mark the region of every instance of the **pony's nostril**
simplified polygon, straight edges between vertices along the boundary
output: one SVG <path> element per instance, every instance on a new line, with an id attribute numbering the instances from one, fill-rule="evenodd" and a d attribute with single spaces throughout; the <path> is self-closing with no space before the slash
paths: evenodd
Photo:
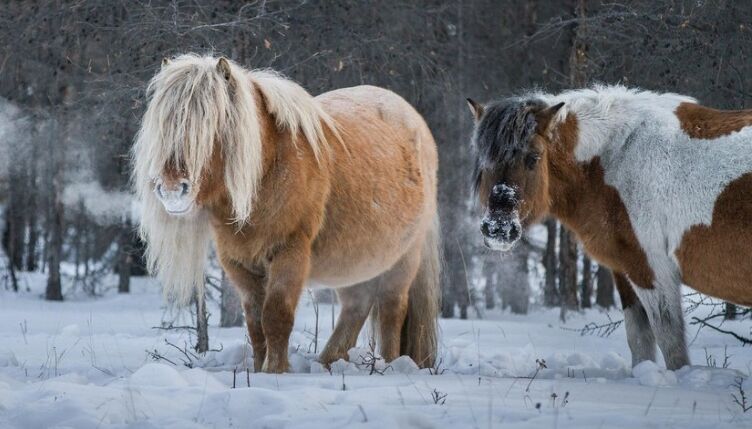
<path id="1" fill-rule="evenodd" d="M 189 185 L 187 182 L 183 181 L 182 183 L 181 181 L 181 196 L 183 196 L 187 194 L 189 190 Z"/>
<path id="2" fill-rule="evenodd" d="M 481 227 L 481 231 L 484 235 L 492 237 L 498 234 L 500 230 L 500 226 L 498 222 L 491 220 L 486 219 L 482 221 Z"/>
<path id="3" fill-rule="evenodd" d="M 155 190 L 158 197 L 163 198 L 164 196 L 162 190 L 162 185 L 161 183 L 157 183 L 155 187 Z"/>
<path id="4" fill-rule="evenodd" d="M 516 241 L 520 236 L 520 229 L 515 226 L 514 226 L 510 229 L 509 234 L 509 240 L 512 241 Z"/>

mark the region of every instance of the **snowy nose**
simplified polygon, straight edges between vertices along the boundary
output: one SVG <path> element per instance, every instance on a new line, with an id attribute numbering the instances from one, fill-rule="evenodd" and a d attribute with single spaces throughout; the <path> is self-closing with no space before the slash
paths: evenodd
<path id="1" fill-rule="evenodd" d="M 486 217 L 481 221 L 481 231 L 483 235 L 489 238 L 506 241 L 507 242 L 513 242 L 520 238 L 521 228 L 519 221 L 516 217 L 513 216 L 508 218 Z"/>
<path id="2" fill-rule="evenodd" d="M 166 211 L 172 215 L 184 215 L 190 212 L 194 204 L 193 198 L 191 196 L 191 184 L 188 180 L 184 179 L 169 182 L 161 179 L 158 179 L 155 184 L 154 192 L 163 205 Z"/>

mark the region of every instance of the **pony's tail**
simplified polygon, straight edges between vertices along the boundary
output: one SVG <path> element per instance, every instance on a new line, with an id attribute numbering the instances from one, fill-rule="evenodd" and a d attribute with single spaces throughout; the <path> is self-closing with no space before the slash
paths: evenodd
<path id="1" fill-rule="evenodd" d="M 422 368 L 430 368 L 434 366 L 436 361 L 438 345 L 438 318 L 440 306 L 441 252 L 440 227 L 438 215 L 437 214 L 424 240 L 421 257 L 421 264 L 416 276 L 411 285 L 409 291 L 407 314 L 401 332 L 401 347 L 400 354 L 409 356 Z"/>

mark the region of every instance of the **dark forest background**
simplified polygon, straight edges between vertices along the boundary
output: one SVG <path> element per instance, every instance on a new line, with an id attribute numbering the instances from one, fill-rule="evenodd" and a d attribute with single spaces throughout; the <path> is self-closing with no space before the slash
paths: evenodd
<path id="1" fill-rule="evenodd" d="M 499 305 L 524 314 L 530 304 L 561 305 L 563 312 L 597 304 L 607 308 L 615 303 L 610 274 L 582 255 L 570 234 L 551 220 L 536 230 L 512 254 L 502 257 L 484 250 L 478 231 L 479 220 L 469 187 L 471 118 L 464 101 L 467 96 L 482 101 L 537 87 L 553 92 L 594 82 L 616 83 L 692 95 L 708 106 L 730 109 L 752 107 L 752 2 L 727 0 L 639 0 L 626 2 L 573 0 L 335 1 L 269 0 L 265 1 L 9 0 L 0 4 L 0 125 L 0 228 L 4 252 L 0 253 L 0 287 L 18 290 L 22 271 L 42 272 L 47 278 L 46 299 L 58 300 L 75 293 L 99 294 L 108 285 L 101 280 L 113 272 L 119 273 L 119 291 L 128 292 L 130 274 L 143 274 L 139 268 L 141 245 L 135 235 L 128 182 L 128 153 L 143 110 L 146 81 L 158 70 L 162 58 L 189 51 L 227 56 L 250 68 L 274 68 L 301 83 L 314 95 L 331 89 L 361 84 L 381 85 L 402 95 L 425 116 L 440 147 L 440 199 L 446 266 L 443 288 L 443 316 L 463 318 Z M 209 278 L 221 292 L 230 293 L 220 278 Z"/>

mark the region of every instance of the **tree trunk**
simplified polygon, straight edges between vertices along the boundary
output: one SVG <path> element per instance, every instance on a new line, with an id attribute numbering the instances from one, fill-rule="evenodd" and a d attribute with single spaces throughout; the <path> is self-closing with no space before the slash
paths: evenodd
<path id="1" fill-rule="evenodd" d="M 17 293 L 19 289 L 18 285 L 18 282 L 16 274 L 15 269 L 12 264 L 9 264 L 8 267 L 12 290 Z"/>
<path id="2" fill-rule="evenodd" d="M 596 292 L 596 304 L 605 309 L 611 308 L 615 305 L 614 294 L 614 285 L 612 273 L 609 269 L 599 264 L 596 274 L 597 289 Z"/>
<path id="3" fill-rule="evenodd" d="M 593 283 L 592 268 L 592 264 L 590 258 L 585 254 L 583 254 L 583 267 L 581 289 L 581 308 L 591 308 L 592 304 L 591 299 L 592 299 Z"/>
<path id="4" fill-rule="evenodd" d="M 495 302 L 496 292 L 498 285 L 496 268 L 491 257 L 486 257 L 484 261 L 483 270 L 483 274 L 485 279 L 484 300 L 486 309 L 490 310 L 495 308 Z"/>
<path id="5" fill-rule="evenodd" d="M 28 192 L 27 213 L 28 243 L 26 249 L 26 269 L 31 272 L 35 271 L 37 267 L 37 244 L 38 239 L 37 204 L 37 192 Z M 37 189 L 36 181 L 37 173 L 37 147 L 36 142 L 32 142 L 32 157 L 30 161 L 30 165 L 28 181 L 28 189 Z"/>
<path id="6" fill-rule="evenodd" d="M 726 302 L 725 305 L 725 314 L 724 319 L 727 320 L 735 320 L 737 317 L 737 311 L 738 309 L 736 305 L 728 302 Z"/>
<path id="7" fill-rule="evenodd" d="M 47 161 L 46 183 L 49 194 L 50 207 L 48 213 L 47 227 L 49 232 L 49 242 L 47 246 L 47 263 L 48 275 L 46 292 L 45 296 L 47 300 L 59 301 L 63 300 L 60 267 L 63 255 L 64 215 L 64 206 L 62 200 L 62 189 L 63 149 L 58 145 L 67 141 L 68 135 L 64 112 L 58 112 L 50 133 L 46 136 L 47 144 Z M 62 128 L 64 132 L 60 135 L 56 132 Z"/>
<path id="8" fill-rule="evenodd" d="M 557 241 L 557 225 L 556 221 L 552 219 L 548 219 L 545 223 L 548 235 L 545 251 L 543 258 L 543 264 L 545 268 L 544 304 L 546 307 L 553 307 L 559 305 L 560 301 L 560 297 L 557 288 L 557 259 L 556 255 Z"/>
<path id="9" fill-rule="evenodd" d="M 585 0 L 574 0 L 573 8 L 574 15 L 579 19 L 573 29 L 569 60 L 570 84 L 574 87 L 582 87 L 586 85 L 588 80 L 587 59 L 587 48 L 585 34 L 586 28 L 584 19 L 586 19 Z"/>
<path id="10" fill-rule="evenodd" d="M 578 310 L 577 287 L 577 245 L 574 235 L 562 226 L 560 233 L 560 255 L 559 288 L 562 296 L 561 319 L 565 320 L 567 310 Z M 574 87 L 584 86 L 587 80 L 586 59 L 586 48 L 583 35 L 585 29 L 583 21 L 579 21 L 573 30 L 569 62 L 569 72 L 570 84 Z M 585 0 L 574 0 L 574 15 L 579 19 L 585 19 Z"/>
<path id="11" fill-rule="evenodd" d="M 75 216 L 75 234 L 73 238 L 74 263 L 75 269 L 75 280 L 74 284 L 77 284 L 81 277 L 80 272 L 80 267 L 82 260 L 82 249 L 85 238 L 86 232 L 84 224 L 85 208 L 83 198 L 81 198 L 78 205 L 78 212 Z M 88 290 L 88 286 L 85 286 L 85 292 L 90 295 L 94 295 L 93 291 Z"/>
<path id="12" fill-rule="evenodd" d="M 196 309 L 196 319 L 197 341 L 194 349 L 199 353 L 206 353 L 209 348 L 208 325 L 208 314 L 206 308 L 206 296 L 198 297 L 194 300 Z"/>
<path id="13" fill-rule="evenodd" d="M 443 289 L 444 293 L 442 300 L 442 317 L 451 318 L 455 316 L 455 307 L 459 307 L 460 319 L 466 319 L 469 302 L 469 292 L 467 282 L 465 261 L 462 248 L 455 234 L 451 234 L 455 237 L 445 246 L 447 265 L 446 283 Z"/>
<path id="14" fill-rule="evenodd" d="M 578 310 L 577 277 L 577 244 L 573 234 L 562 225 L 560 228 L 559 265 L 559 289 L 561 297 L 561 319 L 565 320 L 566 312 L 570 310 Z"/>
<path id="15" fill-rule="evenodd" d="M 453 318 L 455 311 L 455 301 L 453 296 L 454 292 L 453 288 L 450 287 L 450 280 L 445 280 L 441 283 L 445 284 L 442 288 L 442 297 L 441 302 L 442 306 L 441 315 L 442 318 Z"/>
<path id="16" fill-rule="evenodd" d="M 9 181 L 10 195 L 8 203 L 6 207 L 6 223 L 3 238 L 3 244 L 10 264 L 12 264 L 15 270 L 23 270 L 24 244 L 24 230 L 25 226 L 24 213 L 22 201 L 22 183 L 12 177 Z"/>
<path id="17" fill-rule="evenodd" d="M 229 327 L 242 326 L 245 320 L 239 296 L 235 287 L 230 283 L 229 278 L 222 272 L 221 289 L 220 320 L 220 327 Z"/>
<path id="18" fill-rule="evenodd" d="M 7 262 L 7 266 L 6 268 L 8 272 L 8 276 L 11 284 L 11 287 L 14 292 L 18 292 L 18 283 L 15 270 L 12 263 L 11 264 L 9 260 Z M 6 283 L 6 287 L 7 289 L 7 285 Z"/>
<path id="19" fill-rule="evenodd" d="M 64 213 L 63 204 L 56 192 L 58 191 L 53 191 L 55 195 L 53 196 L 54 200 L 50 222 L 50 241 L 48 253 L 48 275 L 46 292 L 45 296 L 46 300 L 59 301 L 63 300 L 62 291 L 60 267 L 62 258 L 63 246 Z"/>
<path id="20" fill-rule="evenodd" d="M 118 275 L 119 279 L 118 284 L 118 293 L 130 293 L 130 282 L 132 262 L 133 258 L 131 252 L 131 247 L 130 245 L 133 232 L 132 230 L 132 226 L 129 220 L 125 220 L 122 226 L 119 238 L 118 255 Z"/>

